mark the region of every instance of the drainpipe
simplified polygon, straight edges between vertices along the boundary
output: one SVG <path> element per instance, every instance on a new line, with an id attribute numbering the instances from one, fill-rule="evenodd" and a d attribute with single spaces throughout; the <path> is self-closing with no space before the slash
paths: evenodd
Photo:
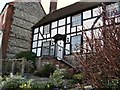
<path id="1" fill-rule="evenodd" d="M 3 33 L 0 29 L 0 75 L 2 75 L 2 41 Z"/>
<path id="2" fill-rule="evenodd" d="M 0 59 L 2 59 L 2 41 L 3 33 L 0 29 Z"/>

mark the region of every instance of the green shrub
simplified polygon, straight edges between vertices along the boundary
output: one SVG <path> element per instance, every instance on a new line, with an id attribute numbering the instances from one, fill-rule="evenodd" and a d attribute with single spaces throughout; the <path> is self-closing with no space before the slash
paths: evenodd
<path id="1" fill-rule="evenodd" d="M 56 69 L 56 67 L 54 65 L 50 64 L 45 64 L 45 66 L 44 64 L 42 68 L 41 66 L 41 69 L 37 71 L 35 71 L 34 75 L 42 77 L 49 77 L 51 73 L 52 74 Z"/>
<path id="2" fill-rule="evenodd" d="M 103 82 L 103 85 L 105 88 L 118 88 L 119 86 L 118 84 L 119 84 L 119 80 L 118 79 L 113 79 L 113 80 L 106 80 L 106 82 L 105 81 L 102 81 Z M 114 89 L 113 89 L 114 90 Z M 116 90 L 116 89 L 115 89 Z"/>
<path id="3" fill-rule="evenodd" d="M 16 53 L 16 57 L 17 59 L 21 58 L 25 58 L 27 60 L 31 60 L 33 63 L 35 67 L 36 54 L 30 51 L 23 51 L 21 52 L 17 54 Z"/>
<path id="4" fill-rule="evenodd" d="M 77 83 L 81 83 L 82 81 L 83 79 L 84 81 L 84 74 L 82 73 L 77 73 L 79 74 L 75 74 L 74 73 L 73 78 L 76 84 Z"/>
<path id="5" fill-rule="evenodd" d="M 3 81 L 2 82 L 3 86 L 2 84 L 2 88 L 6 89 L 7 90 L 7 89 L 11 90 L 15 90 L 19 88 L 19 84 L 20 86 L 21 84 L 26 82 L 27 80 L 24 78 L 20 76 L 13 76 L 9 77 L 5 77 Z"/>
<path id="6" fill-rule="evenodd" d="M 64 78 L 63 73 L 61 70 L 55 70 L 53 74 L 53 75 L 50 76 L 51 84 L 52 82 L 54 86 L 61 87 L 64 81 L 63 78 Z"/>
<path id="7" fill-rule="evenodd" d="M 53 84 L 52 83 L 48 83 L 36 82 L 31 79 L 27 79 L 20 76 L 18 76 L 14 75 L 16 76 L 6 77 L 5 77 L 4 81 L 2 77 L 0 80 L 1 81 L 0 84 L 0 89 L 11 90 L 28 90 L 26 89 L 35 90 L 53 90 Z"/>
<path id="8" fill-rule="evenodd" d="M 63 73 L 64 79 L 73 79 L 73 75 L 72 74 L 68 72 L 65 72 Z"/>

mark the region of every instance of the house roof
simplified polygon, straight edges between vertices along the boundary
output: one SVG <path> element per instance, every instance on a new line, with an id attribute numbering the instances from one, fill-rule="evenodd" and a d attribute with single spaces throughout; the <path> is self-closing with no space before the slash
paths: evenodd
<path id="1" fill-rule="evenodd" d="M 44 17 L 37 23 L 31 28 L 33 28 L 40 27 L 38 26 L 44 25 L 59 19 L 72 15 L 77 14 L 79 12 L 83 12 L 83 11 L 91 8 L 96 7 L 102 3 L 100 2 L 77 2 L 73 4 L 63 8 L 57 10 L 52 12 L 52 13 L 49 14 Z"/>

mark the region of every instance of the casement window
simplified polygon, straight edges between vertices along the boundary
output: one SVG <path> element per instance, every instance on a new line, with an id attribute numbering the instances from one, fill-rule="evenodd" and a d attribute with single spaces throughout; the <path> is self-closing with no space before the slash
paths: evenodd
<path id="1" fill-rule="evenodd" d="M 81 14 L 77 14 L 77 15 L 72 16 L 72 24 L 73 28 L 75 26 L 81 25 Z"/>
<path id="2" fill-rule="evenodd" d="M 106 6 L 107 14 L 110 18 L 111 17 L 113 16 L 114 17 L 117 13 L 118 12 L 120 11 L 120 7 L 118 3 L 113 3 L 115 4 L 111 4 Z"/>
<path id="3" fill-rule="evenodd" d="M 102 7 L 98 7 L 96 8 L 95 8 L 91 11 L 93 11 L 93 17 L 96 16 L 100 15 L 102 12 Z"/>
<path id="4" fill-rule="evenodd" d="M 80 51 L 80 47 L 82 44 L 82 35 L 77 35 L 79 36 L 72 36 L 71 39 L 72 51 L 73 52 L 75 52 Z"/>
<path id="5" fill-rule="evenodd" d="M 43 31 L 45 36 L 45 34 L 49 34 L 50 30 L 50 25 L 48 25 L 50 24 L 46 25 L 45 24 L 44 29 Z"/>
<path id="6" fill-rule="evenodd" d="M 50 45 L 50 41 L 45 41 L 47 42 L 43 42 L 42 51 L 42 55 L 49 55 Z"/>

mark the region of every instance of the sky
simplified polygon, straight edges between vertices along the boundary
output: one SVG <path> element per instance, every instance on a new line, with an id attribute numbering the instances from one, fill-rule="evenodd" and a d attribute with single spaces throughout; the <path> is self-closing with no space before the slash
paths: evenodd
<path id="1" fill-rule="evenodd" d="M 81 1 L 79 0 L 58 0 L 57 9 L 59 9 L 63 7 L 67 6 L 78 1 Z M 46 13 L 50 12 L 49 11 L 49 8 L 50 0 L 41 0 L 41 2 L 43 6 L 43 8 L 44 8 Z M 15 0 L 0 0 L 0 12 L 1 12 L 6 3 L 13 1 Z"/>

